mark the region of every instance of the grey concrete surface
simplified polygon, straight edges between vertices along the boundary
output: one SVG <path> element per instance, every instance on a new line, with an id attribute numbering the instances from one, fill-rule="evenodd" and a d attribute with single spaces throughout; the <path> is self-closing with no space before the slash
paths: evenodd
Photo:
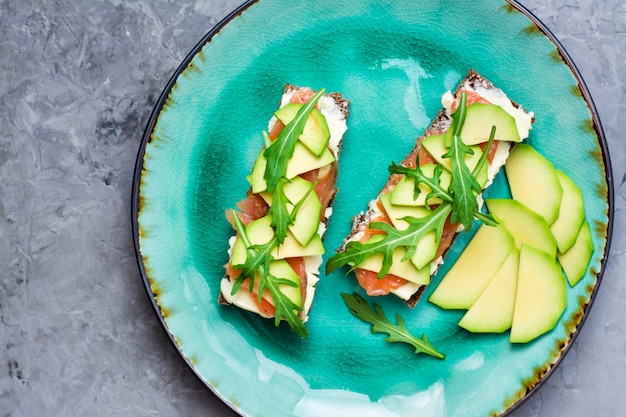
<path id="1" fill-rule="evenodd" d="M 238 6 L 240 0 L 131 0 L 4 0 L 0 2 L 0 416 L 232 416 L 236 415 L 205 388 L 185 365 L 160 326 L 143 287 L 134 254 L 130 220 L 130 199 L 133 168 L 143 129 L 163 86 L 187 53 L 213 25 Z M 552 30 L 573 58 L 588 85 L 603 122 L 612 160 L 615 189 L 614 239 L 602 286 L 587 321 L 570 352 L 544 386 L 512 416 L 620 417 L 626 415 L 626 143 L 626 2 L 622 0 L 526 0 L 522 1 Z"/>

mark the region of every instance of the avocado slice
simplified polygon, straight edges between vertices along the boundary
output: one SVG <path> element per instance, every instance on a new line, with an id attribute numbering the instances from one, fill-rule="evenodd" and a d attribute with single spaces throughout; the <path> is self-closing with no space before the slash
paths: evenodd
<path id="1" fill-rule="evenodd" d="M 429 301 L 445 309 L 469 309 L 479 297 L 487 285 L 510 254 L 515 248 L 515 240 L 509 231 L 501 224 L 497 226 L 489 226 L 482 224 L 457 260 L 430 296 Z"/>
<path id="2" fill-rule="evenodd" d="M 297 213 L 293 225 L 292 223 L 288 228 L 301 245 L 307 245 L 313 235 L 317 233 L 321 216 L 322 206 L 316 194 L 313 190 L 309 194 L 300 207 Z M 289 182 L 285 183 L 284 188 L 285 194 L 291 203 L 287 205 L 288 209 L 291 215 L 294 205 L 298 204 L 310 190 L 313 184 L 299 177 L 295 177 Z M 273 194 L 266 192 L 261 192 L 260 195 L 270 206 L 273 200 Z"/>
<path id="3" fill-rule="evenodd" d="M 562 171 L 558 170 L 556 172 L 557 178 L 561 186 L 563 192 L 558 216 L 550 228 L 557 242 L 558 249 L 560 253 L 566 253 L 574 243 L 578 235 L 584 219 L 584 209 L 581 189 Z"/>
<path id="4" fill-rule="evenodd" d="M 293 155 L 289 161 L 287 167 L 286 178 L 292 179 L 301 174 L 323 167 L 332 163 L 336 160 L 335 156 L 327 146 L 320 156 L 313 155 L 301 142 L 296 142 Z M 266 183 L 264 177 L 267 161 L 266 157 L 260 152 L 255 163 L 251 174 L 246 177 L 252 188 L 252 193 L 259 193 L 267 189 Z"/>
<path id="5" fill-rule="evenodd" d="M 557 247 L 557 243 L 544 218 L 517 200 L 505 199 L 486 199 L 485 202 L 489 210 L 507 229 L 511 233 L 515 240 L 516 246 L 519 249 L 524 242 L 545 252 L 556 259 Z"/>
<path id="6" fill-rule="evenodd" d="M 520 256 L 516 294 L 510 338 L 510 343 L 526 343 L 553 329 L 566 307 L 566 284 L 560 267 L 554 257 L 530 245 L 523 244 L 520 251 Z"/>
<path id="7" fill-rule="evenodd" d="M 394 227 L 399 230 L 403 230 L 408 227 L 408 223 L 402 218 L 409 217 L 414 217 L 418 218 L 427 216 L 432 211 L 428 208 L 423 206 L 404 206 L 394 205 L 391 201 L 392 193 L 381 195 L 380 200 Z M 422 237 L 418 243 L 415 253 L 411 259 L 411 261 L 416 268 L 420 270 L 429 264 L 435 257 L 439 244 L 435 230 L 432 230 Z"/>
<path id="8" fill-rule="evenodd" d="M 493 104 L 478 103 L 474 103 L 466 108 L 466 115 L 461 134 L 462 141 L 467 145 L 476 145 L 488 141 L 491 132 L 492 126 L 496 126 L 495 139 L 500 141 L 521 142 L 515 119 L 501 107 Z M 448 147 L 452 144 L 452 131 L 450 128 L 445 134 L 444 144 Z"/>
<path id="9" fill-rule="evenodd" d="M 473 333 L 501 333 L 511 328 L 512 323 L 515 300 L 519 262 L 519 251 L 515 248 L 503 263 L 475 302 L 462 318 L 458 324 L 461 327 Z"/>
<path id="10" fill-rule="evenodd" d="M 579 231 L 576 239 L 573 245 L 564 253 L 558 253 L 557 258 L 562 267 L 570 285 L 574 287 L 583 277 L 587 269 L 594 250 L 589 224 L 584 221 Z"/>
<path id="11" fill-rule="evenodd" d="M 553 164 L 531 146 L 527 144 L 518 144 L 512 150 L 505 166 L 506 173 L 512 196 L 520 202 L 543 217 L 549 226 L 558 218 L 563 191 Z"/>
<path id="12" fill-rule="evenodd" d="M 422 145 L 435 160 L 444 167 L 447 172 L 451 172 L 452 168 L 452 162 L 450 158 L 444 158 L 443 155 L 450 151 L 449 146 L 446 146 L 444 142 L 445 138 L 444 135 L 432 135 L 423 139 L 421 143 Z M 482 149 L 477 144 L 469 147 L 473 153 L 465 155 L 465 162 L 472 173 L 483 153 Z M 488 164 L 484 164 L 482 170 L 475 176 L 480 185 L 483 186 L 487 183 L 488 177 Z"/>
<path id="13" fill-rule="evenodd" d="M 408 206 L 424 206 L 427 204 L 441 204 L 442 200 L 437 197 L 433 197 L 426 201 L 427 196 L 432 190 L 426 185 L 421 182 L 418 186 L 420 192 L 414 200 L 415 179 L 411 177 L 403 176 L 390 193 L 390 202 L 395 205 Z M 448 171 L 442 170 L 439 178 L 441 186 L 447 190 L 450 184 L 451 176 Z M 432 177 L 436 166 L 435 164 L 426 164 L 420 167 L 426 176 Z"/>
<path id="14" fill-rule="evenodd" d="M 315 108 L 313 108 L 306 122 L 302 133 L 298 138 L 315 156 L 320 156 L 328 144 L 330 137 L 330 131 L 325 116 Z M 292 121 L 303 104 L 288 103 L 273 114 L 285 125 Z"/>

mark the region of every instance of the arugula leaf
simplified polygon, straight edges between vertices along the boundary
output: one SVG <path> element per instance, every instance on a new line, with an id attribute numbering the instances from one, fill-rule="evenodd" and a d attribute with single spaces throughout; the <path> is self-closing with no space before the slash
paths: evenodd
<path id="1" fill-rule="evenodd" d="M 478 203 L 476 197 L 482 190 L 482 188 L 474 176 L 465 162 L 465 156 L 474 154 L 471 148 L 464 143 L 461 138 L 461 133 L 465 119 L 467 98 L 464 92 L 461 96 L 458 108 L 453 117 L 454 119 L 452 137 L 452 142 L 449 151 L 442 156 L 445 158 L 450 158 L 452 163 L 451 172 L 451 180 L 449 189 L 454 199 L 451 220 L 452 223 L 460 222 L 464 227 L 467 232 L 471 230 L 474 217 L 474 213 L 479 211 Z"/>
<path id="2" fill-rule="evenodd" d="M 253 245 L 247 235 L 246 228 L 236 212 L 232 210 L 234 224 L 239 236 L 242 240 L 246 248 L 247 255 L 246 260 L 243 264 L 233 265 L 233 268 L 242 269 L 236 280 L 230 295 L 233 295 L 240 289 L 242 284 L 245 279 L 250 279 L 250 288 L 254 288 L 255 275 L 258 271 L 261 278 L 269 272 L 269 263 L 274 259 L 271 253 L 277 242 L 275 236 L 263 245 Z"/>
<path id="3" fill-rule="evenodd" d="M 452 223 L 462 223 L 466 231 L 471 231 L 474 216 L 479 210 L 478 203 L 476 197 L 482 190 L 482 188 L 467 166 L 464 161 L 465 155 L 474 153 L 469 147 L 463 143 L 459 136 L 453 134 L 452 145 L 449 152 L 442 156 L 452 158 L 452 172 L 450 186 L 450 191 L 453 197 L 453 209 L 451 219 Z"/>
<path id="4" fill-rule="evenodd" d="M 380 306 L 373 302 L 373 310 L 364 299 L 356 293 L 350 294 L 342 293 L 341 295 L 351 314 L 363 321 L 371 324 L 371 333 L 387 333 L 388 337 L 384 340 L 389 343 L 396 342 L 400 342 L 412 345 L 415 349 L 415 353 L 425 353 L 441 360 L 446 356 L 433 347 L 425 334 L 420 338 L 413 336 L 406 327 L 405 323 L 400 314 L 396 315 L 397 324 L 393 324 L 388 320 Z"/>
<path id="5" fill-rule="evenodd" d="M 322 88 L 305 104 L 299 109 L 294 119 L 287 124 L 281 131 L 275 141 L 265 149 L 264 155 L 267 159 L 266 169 L 264 173 L 264 178 L 266 182 L 268 192 L 273 192 L 281 178 L 285 177 L 288 163 L 292 156 L 298 139 L 303 132 L 307 120 L 312 110 L 320 98 L 324 93 L 326 89 Z"/>
<path id="6" fill-rule="evenodd" d="M 378 274 L 379 279 L 388 274 L 393 261 L 393 253 L 396 248 L 403 246 L 407 248 L 407 254 L 402 258 L 402 262 L 408 261 L 415 253 L 417 245 L 422 237 L 432 230 L 436 230 L 436 235 L 440 238 L 447 218 L 452 209 L 452 205 L 448 203 L 442 203 L 428 215 L 420 218 L 410 217 L 403 218 L 409 225 L 407 229 L 400 231 L 387 223 L 379 222 L 374 222 L 369 225 L 370 228 L 386 232 L 382 240 L 371 241 L 364 243 L 356 241 L 349 242 L 344 251 L 335 254 L 327 263 L 327 272 L 329 273 L 340 267 L 351 264 L 350 272 L 370 256 L 379 253 L 383 255 L 382 267 Z"/>
<path id="7" fill-rule="evenodd" d="M 261 302 L 263 292 L 266 288 L 273 298 L 276 311 L 275 318 L 275 324 L 277 327 L 283 318 L 295 332 L 304 338 L 308 335 L 302 319 L 297 314 L 303 308 L 294 304 L 280 289 L 280 285 L 284 285 L 297 286 L 292 281 L 274 276 L 270 271 L 270 263 L 273 259 L 271 253 L 274 247 L 278 245 L 278 240 L 276 234 L 266 243 L 261 245 L 252 245 L 247 235 L 245 226 L 237 214 L 233 212 L 233 218 L 236 230 L 246 247 L 247 254 L 246 261 L 241 265 L 233 265 L 233 267 L 242 269 L 240 273 L 235 280 L 231 294 L 235 294 L 239 290 L 246 279 L 249 279 L 250 288 L 254 288 L 254 282 L 257 272 L 260 279 L 258 294 L 258 301 Z"/>
<path id="8" fill-rule="evenodd" d="M 250 278 L 250 288 L 254 287 L 255 272 L 259 272 L 262 277 L 269 269 L 269 262 L 273 261 L 272 250 L 276 244 L 276 238 L 275 236 L 266 243 L 261 245 L 252 245 L 247 235 L 246 228 L 236 212 L 233 209 L 233 220 L 235 227 L 246 248 L 247 255 L 246 260 L 243 264 L 233 265 L 234 268 L 241 269 L 231 293 L 233 295 L 239 290 L 244 280 Z"/>
<path id="9" fill-rule="evenodd" d="M 427 196 L 425 201 L 429 201 L 432 197 L 439 197 L 441 200 L 453 203 L 453 198 L 448 191 L 440 185 L 441 165 L 437 164 L 432 177 L 428 177 L 420 168 L 419 159 L 417 159 L 415 168 L 410 168 L 395 164 L 393 161 L 392 164 L 388 169 L 391 174 L 404 174 L 404 175 L 415 179 L 415 186 L 414 199 L 417 199 L 421 190 L 418 185 L 422 183 L 428 186 L 432 190 Z"/>
<path id="10" fill-rule="evenodd" d="M 287 233 L 288 226 L 294 223 L 294 219 L 290 215 L 287 204 L 292 204 L 284 192 L 284 183 L 290 181 L 284 177 L 278 180 L 278 182 L 275 190 L 273 194 L 272 201 L 268 213 L 272 215 L 272 219 L 271 224 L 275 232 L 278 244 L 282 244 L 283 243 Z"/>
<path id="11" fill-rule="evenodd" d="M 284 243 L 288 227 L 294 223 L 300 208 L 311 194 L 314 192 L 319 180 L 314 181 L 306 192 L 295 205 L 289 200 L 284 191 L 284 184 L 291 181 L 283 177 L 279 182 L 275 191 L 273 194 L 273 198 L 268 212 L 272 217 L 271 225 L 275 232 L 277 239 L 277 244 L 281 244 Z M 288 204 L 292 205 L 291 214 L 288 205 Z"/>
<path id="12" fill-rule="evenodd" d="M 304 309 L 297 305 L 288 297 L 284 295 L 279 286 L 283 285 L 298 286 L 294 282 L 286 279 L 277 277 L 271 274 L 268 269 L 267 277 L 261 280 L 259 288 L 259 301 L 264 290 L 267 289 L 273 297 L 276 311 L 275 318 L 275 325 L 277 328 L 282 318 L 286 321 L 292 329 L 302 337 L 307 337 L 308 333 L 302 319 L 298 316 L 298 312 Z M 277 298 L 276 294 L 281 294 Z"/>

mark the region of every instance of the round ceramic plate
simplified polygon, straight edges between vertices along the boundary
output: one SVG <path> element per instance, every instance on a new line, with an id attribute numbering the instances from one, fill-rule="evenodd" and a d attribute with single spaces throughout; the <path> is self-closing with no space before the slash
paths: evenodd
<path id="1" fill-rule="evenodd" d="M 174 344 L 199 378 L 238 413 L 251 416 L 460 416 L 488 416 L 506 413 L 535 391 L 567 351 L 586 315 L 597 290 L 610 240 L 612 220 L 612 184 L 606 144 L 588 92 L 564 51 L 539 22 L 519 6 L 495 0 L 449 2 L 400 0 L 392 2 L 368 0 L 289 2 L 282 0 L 263 0 L 246 3 L 205 36 L 179 68 L 162 95 L 148 125 L 138 157 L 133 195 L 133 222 L 139 265 L 154 306 Z M 321 277 L 308 324 L 309 337 L 303 340 L 288 328 L 231 306 L 218 305 L 217 298 L 232 230 L 223 213 L 244 197 L 249 186 L 245 179 L 262 145 L 261 133 L 278 104 L 285 83 L 340 92 L 353 103 L 340 159 L 339 189 L 325 242 L 328 258 L 350 230 L 352 216 L 363 210 L 387 180 L 389 163 L 402 160 L 441 107 L 440 96 L 455 86 L 471 67 L 536 115 L 536 120 L 528 142 L 566 173 L 581 187 L 595 250 L 588 270 L 581 283 L 567 290 L 567 308 L 555 330 L 525 345 L 510 345 L 507 334 L 473 335 L 456 326 L 462 312 L 441 310 L 424 299 L 412 310 L 394 296 L 376 299 L 390 318 L 400 313 L 414 334 L 426 333 L 433 345 L 446 354 L 445 361 L 414 353 L 410 346 L 385 343 L 385 335 L 371 333 L 368 325 L 351 316 L 339 294 L 361 290 L 345 270 Z M 456 241 L 434 282 L 441 278 L 469 240 L 463 236 Z M 501 176 L 489 190 L 489 196 L 509 195 L 505 180 Z"/>

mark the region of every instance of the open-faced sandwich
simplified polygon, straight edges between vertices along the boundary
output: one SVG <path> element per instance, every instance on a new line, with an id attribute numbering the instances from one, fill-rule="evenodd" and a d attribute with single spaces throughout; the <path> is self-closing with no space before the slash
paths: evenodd
<path id="1" fill-rule="evenodd" d="M 251 173 L 247 178 L 251 186 L 245 199 L 237 204 L 238 210 L 227 210 L 227 217 L 237 234 L 230 239 L 229 256 L 225 276 L 221 282 L 220 304 L 232 304 L 267 318 L 274 318 L 277 326 L 284 319 L 300 336 L 306 336 L 305 323 L 311 307 L 324 251 L 322 242 L 335 193 L 339 154 L 349 112 L 349 102 L 338 93 L 325 94 L 323 89 L 316 92 L 309 88 L 286 85 L 280 105 L 269 123 L 268 131 L 263 133 L 265 145 L 258 156 Z"/>
<path id="2" fill-rule="evenodd" d="M 415 147 L 399 165 L 393 164 L 388 168 L 391 174 L 385 186 L 370 203 L 366 212 L 355 216 L 351 233 L 326 265 L 329 272 L 348 264 L 361 285 L 371 297 L 394 293 L 413 307 L 436 272 L 457 234 L 463 230 L 470 230 L 475 218 L 487 224 L 498 224 L 492 216 L 482 212 L 482 193 L 505 163 L 513 145 L 527 139 L 534 116 L 509 99 L 506 94 L 472 69 L 461 82 L 454 93 L 448 92 L 442 96 L 443 108 L 423 135 L 417 139 Z"/>

